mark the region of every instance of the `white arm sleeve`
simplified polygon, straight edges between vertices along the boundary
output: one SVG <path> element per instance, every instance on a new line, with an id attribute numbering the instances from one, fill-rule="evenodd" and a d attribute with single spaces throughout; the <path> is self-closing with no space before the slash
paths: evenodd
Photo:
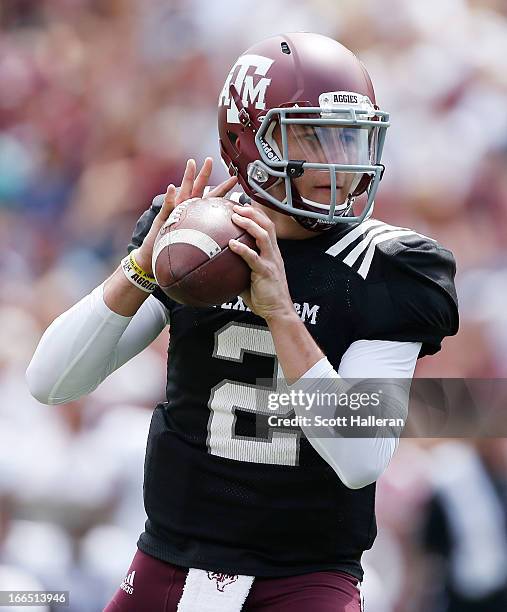
<path id="1" fill-rule="evenodd" d="M 421 343 L 372 340 L 360 340 L 351 344 L 342 359 L 337 373 L 325 357 L 307 371 L 290 389 L 300 389 L 305 393 L 325 392 L 340 393 L 346 391 L 349 387 L 345 379 L 412 379 Z M 302 428 L 313 447 L 334 470 L 345 485 L 352 489 L 361 488 L 377 480 L 387 467 L 397 447 L 399 440 L 397 436 L 370 438 L 349 438 L 332 435 L 325 437 L 316 437 L 316 428 L 306 428 L 303 424 Z M 408 411 L 408 394 L 403 391 L 401 386 L 393 388 L 391 400 L 399 405 L 406 415 Z M 298 416 L 308 416 L 303 407 L 295 406 L 295 411 Z"/>
<path id="2" fill-rule="evenodd" d="M 102 284 L 57 318 L 46 330 L 39 343 L 26 372 L 26 378 L 29 390 L 36 399 L 45 404 L 59 404 L 74 400 L 92 391 L 110 374 L 149 345 L 160 333 L 169 321 L 168 310 L 152 295 L 147 298 L 133 317 L 126 317 L 113 312 L 104 302 Z"/>

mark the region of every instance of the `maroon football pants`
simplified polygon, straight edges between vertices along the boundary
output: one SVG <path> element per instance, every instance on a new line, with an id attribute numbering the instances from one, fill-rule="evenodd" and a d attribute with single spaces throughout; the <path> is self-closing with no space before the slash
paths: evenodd
<path id="1" fill-rule="evenodd" d="M 241 612 L 360 612 L 361 608 L 358 580 L 348 574 L 336 571 L 324 571 L 287 577 L 275 578 L 256 578 Z M 138 550 L 121 586 L 103 612 L 138 612 L 146 610 L 153 612 L 176 612 L 182 593 L 187 573 L 186 569 L 156 559 Z"/>

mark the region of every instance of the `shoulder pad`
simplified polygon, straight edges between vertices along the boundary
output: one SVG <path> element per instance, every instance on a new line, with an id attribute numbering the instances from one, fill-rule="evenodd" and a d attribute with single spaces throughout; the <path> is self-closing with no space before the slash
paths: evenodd
<path id="1" fill-rule="evenodd" d="M 394 241 L 387 241 L 378 246 L 384 265 L 394 268 L 388 275 L 393 274 L 395 270 L 408 279 L 421 282 L 426 285 L 432 285 L 442 291 L 457 305 L 457 297 L 454 282 L 456 271 L 456 264 L 453 254 L 434 240 L 423 235 L 413 233 L 399 238 Z"/>
<path id="2" fill-rule="evenodd" d="M 376 253 L 395 254 L 403 250 L 413 241 L 418 242 L 422 240 L 433 243 L 432 239 L 417 233 L 412 229 L 393 226 L 378 220 L 371 219 L 354 226 L 326 251 L 326 253 L 334 257 L 339 257 L 343 262 L 354 270 L 364 279 L 368 277 L 377 262 Z"/>
<path id="3" fill-rule="evenodd" d="M 366 282 L 364 287 L 366 304 L 363 309 L 361 325 L 357 332 L 365 339 L 379 339 L 401 341 L 418 341 L 423 343 L 421 355 L 434 353 L 439 349 L 442 338 L 457 333 L 459 321 L 456 292 L 454 284 L 456 265 L 452 253 L 430 238 L 407 228 L 400 228 L 374 220 L 369 220 L 353 228 L 327 251 L 351 267 Z"/>

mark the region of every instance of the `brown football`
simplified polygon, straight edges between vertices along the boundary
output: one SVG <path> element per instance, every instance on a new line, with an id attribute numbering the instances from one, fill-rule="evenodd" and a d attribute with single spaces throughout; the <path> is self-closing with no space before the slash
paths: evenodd
<path id="1" fill-rule="evenodd" d="M 154 245 L 152 265 L 155 277 L 162 291 L 175 301 L 192 306 L 205 306 L 216 305 L 231 301 L 250 285 L 250 269 L 244 260 L 228 248 L 229 240 L 234 238 L 257 250 L 254 238 L 231 220 L 235 202 L 219 197 L 193 198 L 179 204 L 171 213 L 158 235 Z"/>

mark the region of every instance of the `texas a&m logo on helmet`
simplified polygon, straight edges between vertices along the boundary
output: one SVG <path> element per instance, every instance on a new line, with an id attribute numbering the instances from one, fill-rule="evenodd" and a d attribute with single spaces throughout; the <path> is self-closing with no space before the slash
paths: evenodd
<path id="1" fill-rule="evenodd" d="M 244 107 L 252 105 L 259 110 L 264 110 L 266 106 L 265 102 L 266 92 L 272 80 L 266 77 L 270 68 L 274 62 L 272 59 L 258 55 L 250 54 L 246 54 L 241 56 L 233 66 L 226 80 L 219 97 L 218 105 L 228 107 L 227 114 L 227 123 L 240 123 L 237 105 L 231 95 L 230 88 L 232 84 L 238 93 Z"/>

